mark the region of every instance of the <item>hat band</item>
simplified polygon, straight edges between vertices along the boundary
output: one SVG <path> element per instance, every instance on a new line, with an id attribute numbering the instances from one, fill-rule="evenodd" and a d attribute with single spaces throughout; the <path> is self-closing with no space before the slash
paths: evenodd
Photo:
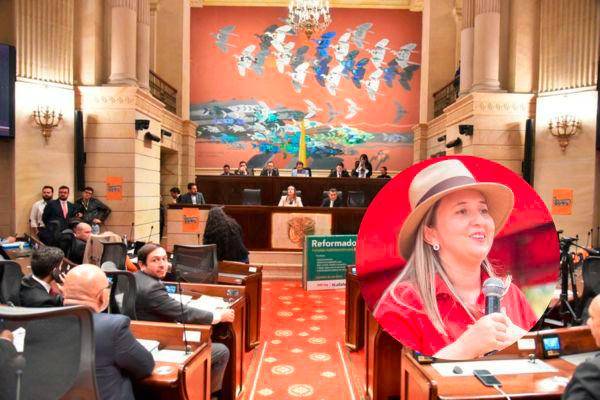
<path id="1" fill-rule="evenodd" d="M 419 205 L 425 201 L 429 198 L 443 191 L 450 189 L 454 187 L 463 185 L 477 183 L 473 177 L 465 176 L 455 176 L 442 181 L 431 187 L 421 198 L 417 203 L 415 207 Z"/>

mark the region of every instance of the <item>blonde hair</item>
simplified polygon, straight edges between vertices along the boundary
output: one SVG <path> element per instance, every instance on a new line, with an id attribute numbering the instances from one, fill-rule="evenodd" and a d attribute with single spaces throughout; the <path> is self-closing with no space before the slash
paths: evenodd
<path id="1" fill-rule="evenodd" d="M 437 331 L 442 334 L 447 335 L 446 328 L 437 305 L 435 279 L 437 273 L 448 287 L 451 293 L 463 307 L 473 321 L 477 321 L 469 308 L 456 291 L 441 263 L 438 255 L 424 239 L 424 226 L 433 226 L 435 221 L 435 214 L 439 204 L 439 200 L 430 208 L 420 223 L 415 237 L 414 248 L 411 255 L 402 271 L 386 289 L 375 306 L 373 313 L 377 313 L 381 300 L 389 294 L 397 302 L 418 312 L 426 314 Z M 395 292 L 395 287 L 404 282 L 410 283 L 420 297 L 424 310 L 416 310 L 411 306 L 399 299 Z M 487 258 L 481 262 L 481 268 L 491 277 L 497 276 Z"/>

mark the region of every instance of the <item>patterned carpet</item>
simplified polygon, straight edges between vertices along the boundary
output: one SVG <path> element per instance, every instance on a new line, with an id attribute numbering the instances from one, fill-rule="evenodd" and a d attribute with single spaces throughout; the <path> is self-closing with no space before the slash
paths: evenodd
<path id="1" fill-rule="evenodd" d="M 305 292 L 298 281 L 263 281 L 263 303 L 261 329 L 261 345 L 255 349 L 247 376 L 243 399 L 247 400 L 294 399 L 302 398 L 313 399 L 359 400 L 352 382 L 353 373 L 349 364 L 348 353 L 344 346 L 344 290 L 315 291 Z"/>

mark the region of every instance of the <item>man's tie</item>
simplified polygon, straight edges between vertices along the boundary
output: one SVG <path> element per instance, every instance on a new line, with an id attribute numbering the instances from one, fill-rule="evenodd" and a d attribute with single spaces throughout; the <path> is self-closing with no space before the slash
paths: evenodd
<path id="1" fill-rule="evenodd" d="M 61 201 L 61 204 L 64 218 L 66 219 L 68 214 L 68 208 L 66 202 Z"/>

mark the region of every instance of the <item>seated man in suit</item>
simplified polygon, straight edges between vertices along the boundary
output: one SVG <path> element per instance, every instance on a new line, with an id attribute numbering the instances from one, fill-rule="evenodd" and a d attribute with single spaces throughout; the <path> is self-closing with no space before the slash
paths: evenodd
<path id="1" fill-rule="evenodd" d="M 324 199 L 321 205 L 321 207 L 342 207 L 343 205 L 341 200 L 338 196 L 337 190 L 335 188 L 331 188 L 328 193 L 328 198 Z"/>
<path id="2" fill-rule="evenodd" d="M 104 272 L 98 267 L 88 264 L 83 264 L 74 268 L 65 276 L 63 289 L 65 298 L 64 305 L 80 305 L 85 306 L 93 312 L 93 320 L 95 348 L 96 378 L 100 395 L 103 400 L 113 399 L 118 400 L 124 399 L 133 400 L 134 396 L 130 379 L 140 379 L 150 375 L 154 367 L 154 361 L 152 356 L 135 338 L 129 328 L 130 322 L 129 318 L 122 315 L 101 313 L 109 304 L 110 287 L 109 282 Z"/>
<path id="3" fill-rule="evenodd" d="M 562 398 L 571 400 L 588 399 L 600 399 L 600 353 L 594 357 L 580 364 L 576 369 L 571 380 L 566 387 Z M 600 346 L 600 295 L 594 298 L 590 304 L 589 309 L 589 317 L 587 322 L 597 346 Z"/>
<path id="4" fill-rule="evenodd" d="M 3 329 L 2 323 L 0 321 L 0 399 L 11 399 L 15 398 L 16 390 L 16 375 L 13 361 L 17 356 L 16 350 L 12 342 L 13 338 L 11 331 Z"/>
<path id="5" fill-rule="evenodd" d="M 153 243 L 147 243 L 138 252 L 138 264 L 141 271 L 134 273 L 136 284 L 136 313 L 139 320 L 169 322 L 180 322 L 209 325 L 221 322 L 233 322 L 235 315 L 232 309 L 219 309 L 215 313 L 185 306 L 175 299 L 169 296 L 164 285 L 161 281 L 166 275 L 169 265 L 166 251 L 158 245 Z M 221 343 L 212 343 L 211 354 L 211 392 L 215 393 L 221 390 L 222 379 L 229 359 L 229 349 Z"/>
<path id="6" fill-rule="evenodd" d="M 391 177 L 387 172 L 387 168 L 386 166 L 382 166 L 380 169 L 380 175 L 376 177 L 378 178 L 387 179 L 391 179 Z"/>
<path id="7" fill-rule="evenodd" d="M 274 167 L 274 165 L 273 161 L 269 161 L 266 166 L 261 172 L 260 176 L 275 176 L 275 177 L 279 176 L 279 172 L 277 168 Z"/>
<path id="8" fill-rule="evenodd" d="M 65 229 L 69 228 L 69 220 L 75 217 L 79 217 L 82 215 L 74 204 L 68 201 L 70 190 L 68 186 L 61 186 L 58 191 L 58 199 L 52 200 L 47 203 L 42 215 L 42 220 L 48 232 L 46 245 L 55 245 L 56 236 Z"/>
<path id="9" fill-rule="evenodd" d="M 63 260 L 64 254 L 61 249 L 53 247 L 41 247 L 33 251 L 31 259 L 31 264 L 32 274 L 24 277 L 21 282 L 20 293 L 20 302 L 23 307 L 59 307 L 63 305 L 63 300 L 61 296 L 55 294 L 51 294 L 51 285 L 55 278 L 52 273 L 54 269 L 60 267 Z"/>
<path id="10" fill-rule="evenodd" d="M 304 163 L 302 161 L 298 161 L 296 164 L 295 168 L 291 171 L 291 175 L 294 176 L 300 177 L 305 176 L 303 177 L 308 177 L 311 175 L 309 169 L 305 169 L 304 167 Z"/>
<path id="11" fill-rule="evenodd" d="M 348 172 L 345 168 L 343 162 L 339 162 L 336 166 L 335 169 L 331 170 L 329 177 L 332 178 L 337 178 L 348 177 L 350 176 Z"/>
<path id="12" fill-rule="evenodd" d="M 254 175 L 254 170 L 250 168 L 248 168 L 246 161 L 240 161 L 239 164 L 238 168 L 235 172 L 235 175 L 245 176 L 249 176 Z"/>
<path id="13" fill-rule="evenodd" d="M 177 202 L 181 204 L 206 204 L 202 193 L 198 192 L 197 185 L 191 181 L 187 186 L 189 192 L 183 195 L 178 198 Z"/>
<path id="14" fill-rule="evenodd" d="M 222 171 L 221 176 L 230 176 L 235 174 L 231 172 L 231 169 L 229 164 L 225 164 L 223 167 L 223 173 Z"/>

